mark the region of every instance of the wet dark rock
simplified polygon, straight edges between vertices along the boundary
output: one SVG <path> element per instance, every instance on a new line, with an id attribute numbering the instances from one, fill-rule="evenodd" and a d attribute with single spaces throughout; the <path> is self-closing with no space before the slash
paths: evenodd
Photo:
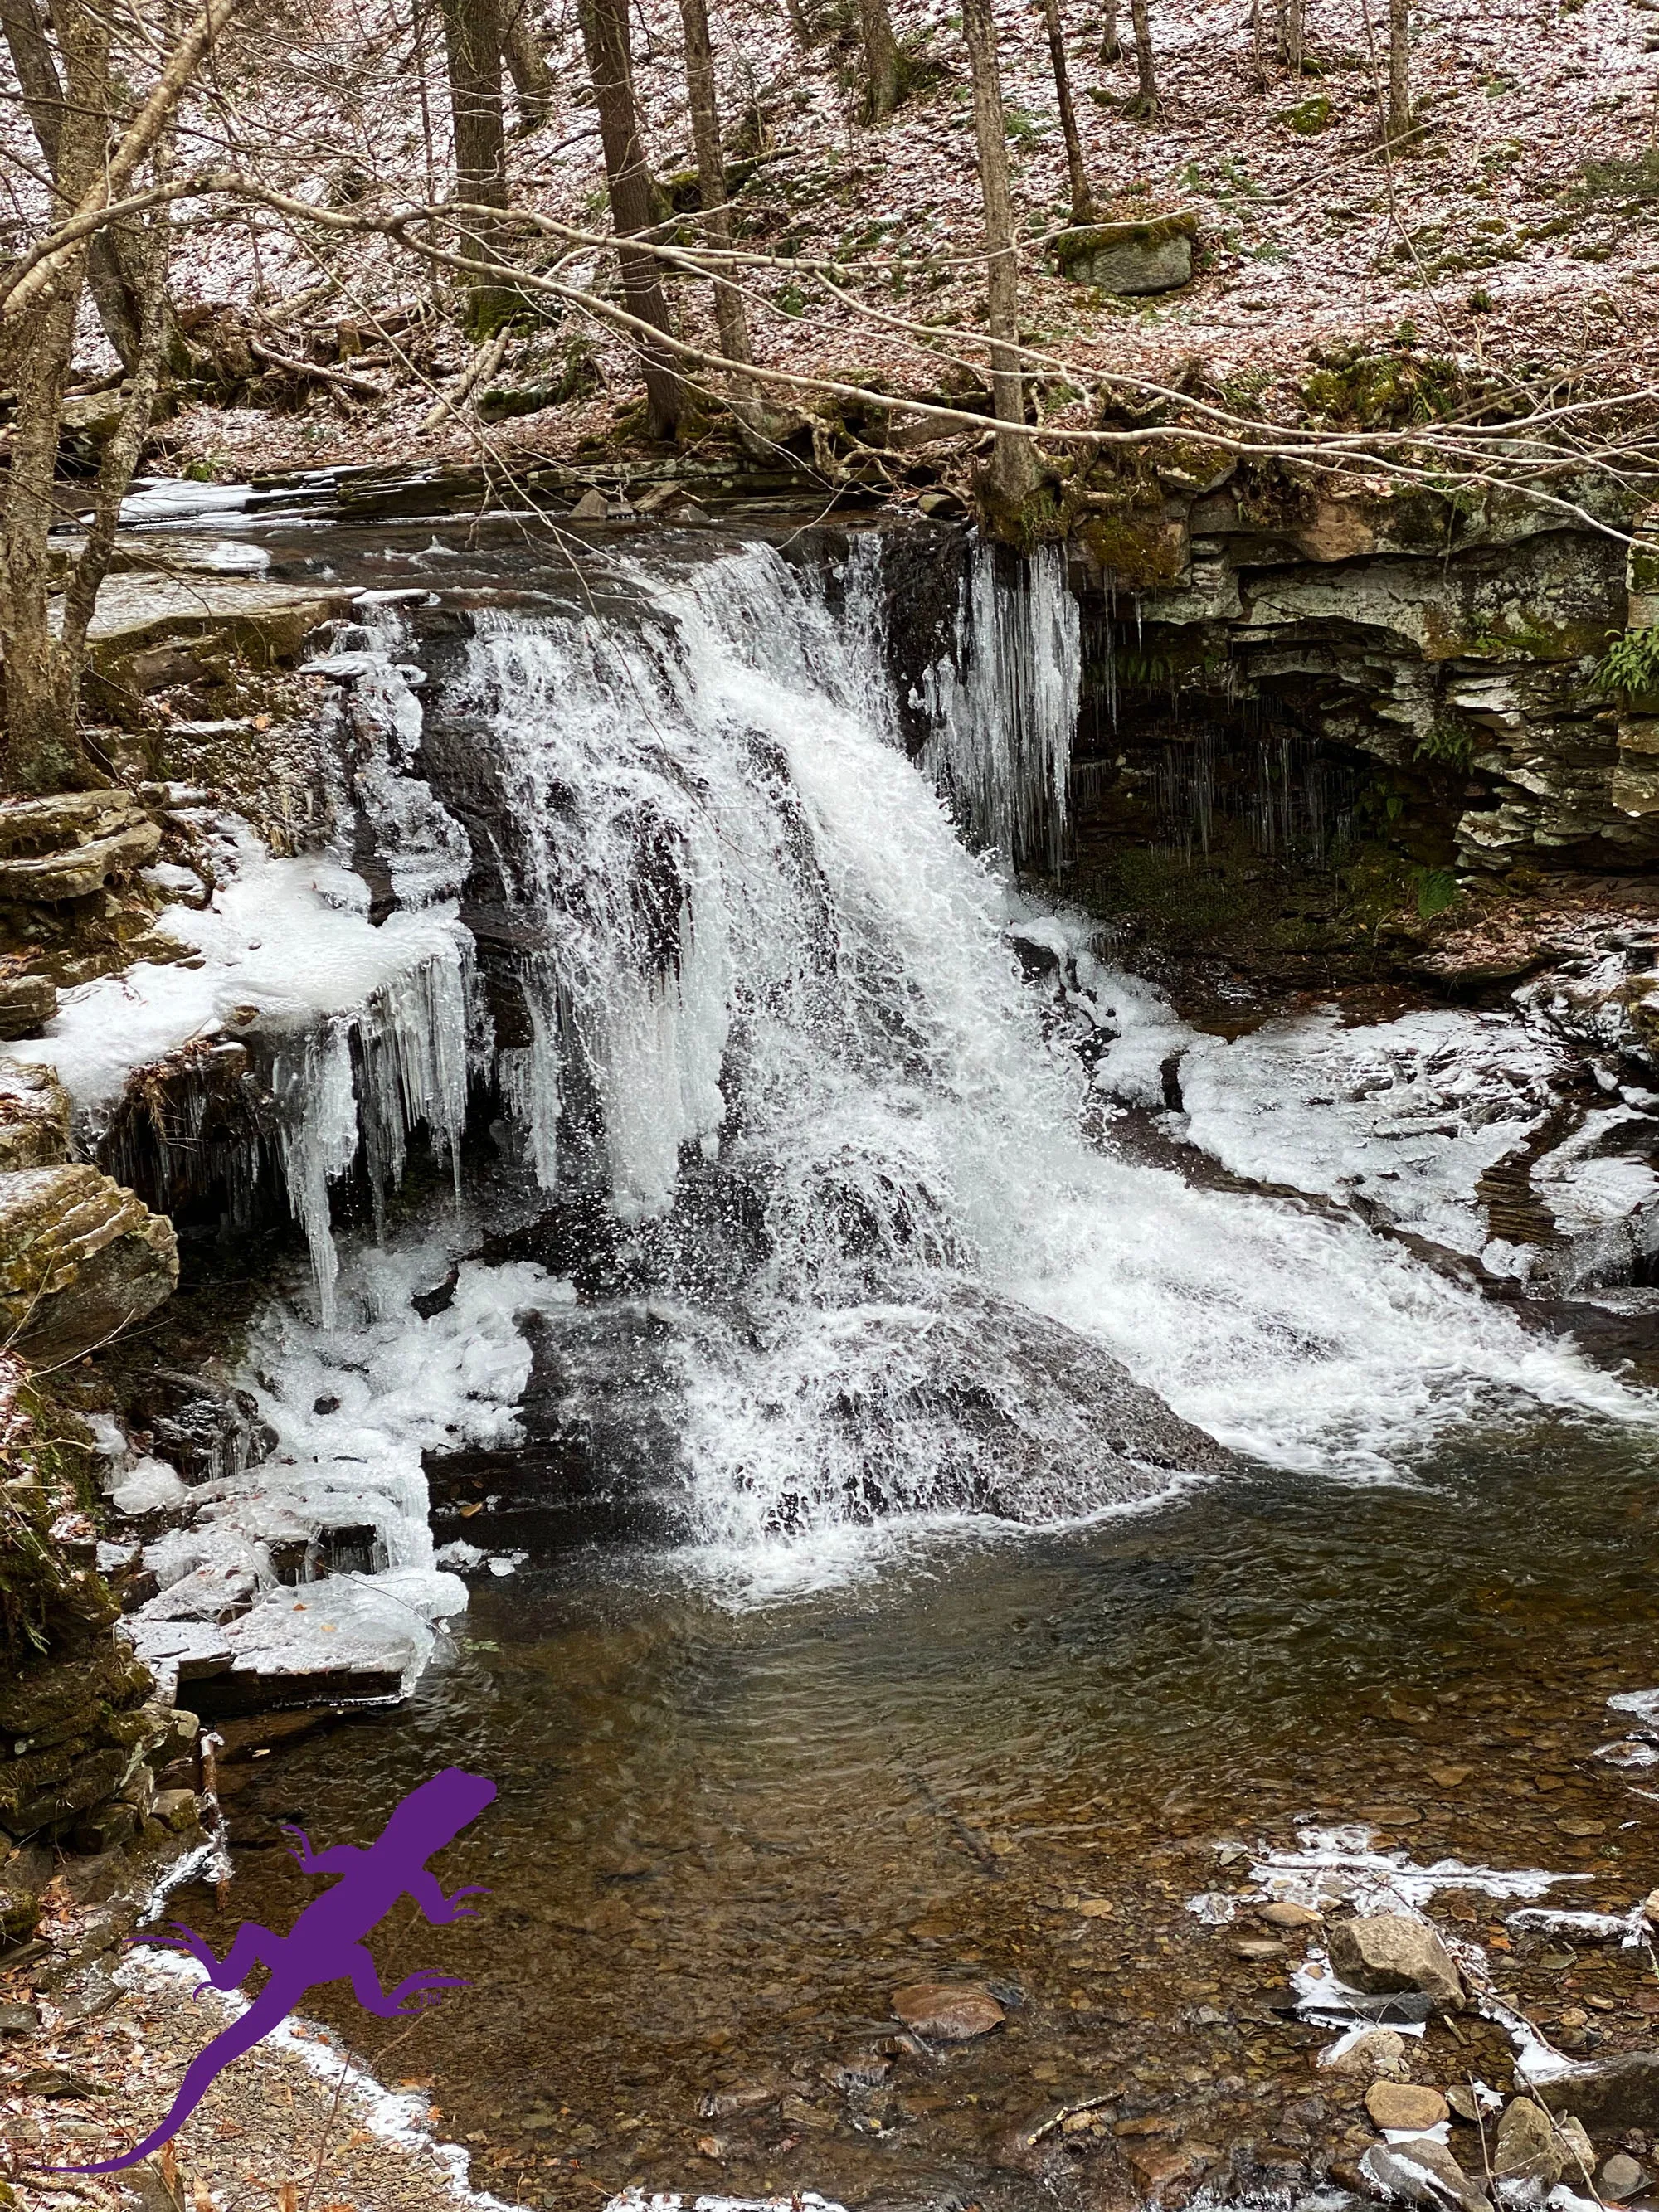
<path id="1" fill-rule="evenodd" d="M 1659 2130 L 1659 2051 L 1630 2051 L 1590 2065 L 1572 2075 L 1570 2087 L 1572 2111 L 1593 2136 L 1619 2136 L 1629 2130 Z M 1567 2084 L 1559 2090 L 1542 2093 L 1565 2106 Z"/>
<path id="2" fill-rule="evenodd" d="M 32 2006 L 18 2003 L 0 2004 L 0 2036 L 15 2036 L 34 2033 L 40 2025 L 40 2014 Z"/>
<path id="3" fill-rule="evenodd" d="M 966 2041 L 987 2033 L 1002 2025 L 1006 2016 L 1004 2008 L 984 1985 L 927 1983 L 910 1985 L 896 1991 L 891 2001 L 893 2014 L 916 2033 L 932 2043 Z"/>
<path id="4" fill-rule="evenodd" d="M 678 1318 L 644 1301 L 619 1300 L 525 1317 L 524 1328 L 532 1349 L 532 1373 L 519 1407 L 522 1440 L 503 1449 L 425 1455 L 436 1531 L 499 1545 L 519 1541 L 534 1547 L 600 1534 L 651 1535 L 675 1527 L 681 1510 Z"/>
<path id="5" fill-rule="evenodd" d="M 264 1462 L 276 1447 L 276 1433 L 259 1415 L 256 1400 L 246 1391 L 222 1385 L 207 1377 L 167 1370 L 155 1370 L 140 1378 L 129 1401 L 130 1424 L 149 1432 L 155 1454 L 169 1462 L 187 1484 L 226 1480 Z"/>
<path id="6" fill-rule="evenodd" d="M 441 1284 L 429 1290 L 411 1294 L 410 1304 L 414 1311 L 423 1318 L 429 1318 L 452 1307 L 459 1282 L 459 1267 L 452 1265 Z"/>
<path id="7" fill-rule="evenodd" d="M 1421 1991 L 1438 2008 L 1460 2009 L 1464 1997 L 1458 1970 L 1439 1938 L 1426 1924 L 1403 1915 L 1379 1914 L 1336 1923 L 1329 1931 L 1328 1946 L 1331 1966 L 1342 1982 L 1364 1993 L 1378 1995 L 1401 1991 Z"/>

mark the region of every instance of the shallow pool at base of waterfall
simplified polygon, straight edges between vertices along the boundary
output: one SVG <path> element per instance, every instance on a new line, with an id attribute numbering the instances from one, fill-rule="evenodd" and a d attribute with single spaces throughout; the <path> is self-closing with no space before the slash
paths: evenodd
<path id="1" fill-rule="evenodd" d="M 188 1897 L 182 1915 L 209 1931 L 251 1916 L 282 1928 L 308 1893 L 273 1823 L 299 1821 L 319 1841 L 370 1834 L 399 1793 L 449 1760 L 495 1777 L 498 1804 L 443 1860 L 443 1879 L 490 1886 L 480 1918 L 448 1929 L 397 1917 L 375 1948 L 387 1981 L 427 1965 L 473 1982 L 427 2021 L 368 2027 L 342 1990 L 319 2008 L 389 2080 L 422 2079 L 496 2193 L 566 2207 L 625 2185 L 754 2193 L 816 2189 L 843 2202 L 1113 2203 L 1146 2185 L 1135 2160 L 1191 2150 L 1215 2189 L 1257 2194 L 1353 2156 L 1364 2083 L 1313 2066 L 1332 2034 L 1291 2016 L 1290 1977 L 1311 1939 L 1255 1918 L 1251 1859 L 1316 1823 L 1361 1822 L 1380 1851 L 1570 1876 L 1551 1901 L 1625 1911 L 1652 1886 L 1658 1808 L 1640 1769 L 1595 1756 L 1630 1727 L 1607 1698 L 1651 1686 L 1654 1499 L 1643 1446 L 1594 1422 L 1538 1417 L 1442 1444 L 1401 1487 L 1350 1487 L 1254 1469 L 1151 1507 L 1058 1534 L 957 1523 L 882 1537 L 878 1575 L 762 1607 L 722 1603 L 693 1554 L 577 1551 L 558 1566 L 480 1583 L 409 1708 L 396 1715 L 237 1724 L 222 1771 L 238 1872 L 222 1902 Z M 1655 2014 L 1638 1960 L 1507 1938 L 1502 1902 L 1452 1889 L 1434 1910 L 1484 1944 L 1504 1984 L 1563 2048 L 1614 2050 L 1646 2040 Z M 894 1992 L 932 1982 L 987 1987 L 1007 2014 L 994 2033 L 954 2046 L 905 2044 Z M 1468 2018 L 1435 2063 L 1507 2082 L 1508 2045 L 1486 2022 Z M 1188 1900 L 1240 1892 L 1236 1920 L 1211 1924 Z M 1055 2112 L 1093 2116 L 1029 2140 Z"/>

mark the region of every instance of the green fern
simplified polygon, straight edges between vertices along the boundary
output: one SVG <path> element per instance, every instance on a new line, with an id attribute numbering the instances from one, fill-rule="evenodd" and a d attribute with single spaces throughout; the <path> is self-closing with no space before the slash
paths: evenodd
<path id="1" fill-rule="evenodd" d="M 1419 867 L 1411 871 L 1411 878 L 1415 886 L 1417 910 L 1422 920 L 1431 920 L 1446 911 L 1461 895 L 1455 874 L 1449 869 L 1430 869 Z"/>
<path id="2" fill-rule="evenodd" d="M 1436 724 L 1415 745 L 1415 757 L 1458 769 L 1467 769 L 1474 753 L 1474 741 L 1468 732 L 1451 725 Z"/>
<path id="3" fill-rule="evenodd" d="M 1641 695 L 1659 690 L 1659 625 L 1628 631 L 1614 639 L 1594 673 L 1597 687 L 1604 692 Z"/>

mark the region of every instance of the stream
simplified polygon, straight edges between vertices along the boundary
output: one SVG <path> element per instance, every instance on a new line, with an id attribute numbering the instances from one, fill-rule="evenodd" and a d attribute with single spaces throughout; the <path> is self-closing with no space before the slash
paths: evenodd
<path id="1" fill-rule="evenodd" d="M 224 1899 L 185 1893 L 182 1916 L 210 1934 L 251 1917 L 282 1928 L 307 1893 L 275 1824 L 356 1838 L 441 1763 L 495 1778 L 498 1804 L 444 1859 L 445 1879 L 489 1885 L 481 1917 L 453 1929 L 398 1924 L 378 1951 L 387 1979 L 423 1965 L 472 1982 L 429 2019 L 366 2033 L 348 1998 L 321 2011 L 389 2080 L 418 2079 L 498 2194 L 564 2207 L 629 2185 L 908 2205 L 1128 2202 L 1181 2183 L 1262 2197 L 1343 2156 L 1358 2090 L 1310 2070 L 1322 2034 L 1291 2013 L 1277 1939 L 1188 1908 L 1319 1823 L 1368 1826 L 1373 1849 L 1571 1876 L 1573 1905 L 1626 1909 L 1651 1886 L 1654 1797 L 1595 1752 L 1622 1732 L 1606 1700 L 1652 1686 L 1652 1403 L 1641 1375 L 1611 1371 L 1332 1208 L 1192 1180 L 1137 1151 L 1014 953 L 1088 927 L 1018 894 L 974 845 L 1042 852 L 1063 813 L 1080 645 L 1057 560 L 1010 585 L 969 561 L 954 635 L 920 684 L 891 678 L 878 537 L 807 560 L 772 539 L 620 533 L 569 575 L 507 526 L 331 537 L 261 526 L 273 575 L 373 583 L 320 664 L 349 703 L 357 793 L 392 900 L 414 916 L 450 913 L 457 823 L 472 853 L 454 988 L 385 994 L 332 1055 L 310 1059 L 286 1145 L 310 1255 L 252 1328 L 244 1377 L 280 1443 L 257 1488 L 371 1523 L 430 1656 L 398 1709 L 229 1722 L 223 1776 L 237 1868 Z M 891 1995 L 915 1982 L 982 1984 L 1007 2014 L 996 2032 L 947 2050 L 899 2033 Z M 453 1154 L 392 1190 L 414 1128 Z M 1650 2010 L 1622 1986 L 1611 2009 L 1634 2035 Z M 357 1197 L 329 1218 L 328 1188 L 356 1161 Z"/>

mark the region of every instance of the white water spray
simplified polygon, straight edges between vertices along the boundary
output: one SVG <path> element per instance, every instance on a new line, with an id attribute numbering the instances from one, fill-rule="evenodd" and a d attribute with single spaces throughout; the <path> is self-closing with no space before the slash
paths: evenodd
<path id="1" fill-rule="evenodd" d="M 599 1172 L 613 1212 L 680 1321 L 684 1476 L 696 1534 L 728 1554 L 892 1514 L 982 1509 L 1019 1519 L 1060 1519 L 1167 1485 L 1180 1468 L 1111 1377 L 1109 1354 L 1214 1437 L 1279 1463 L 1366 1479 L 1389 1475 L 1449 1425 L 1529 1402 L 1625 1414 L 1632 1403 L 1613 1382 L 1361 1230 L 1269 1200 L 1203 1191 L 1093 1149 L 1079 1134 L 1079 1069 L 1046 1047 L 1008 950 L 1003 883 L 961 844 L 939 795 L 868 707 L 875 675 L 783 560 L 753 547 L 671 582 L 633 569 L 640 617 L 482 619 L 462 691 L 499 750 L 520 845 L 517 897 L 545 947 L 526 970 L 537 1040 L 514 1086 L 544 1182 L 564 1190 Z M 958 794 L 975 777 L 1006 828 L 1030 812 L 1034 757 L 1043 789 L 1060 790 L 1075 694 L 1075 626 L 1038 574 L 1017 615 L 989 607 L 985 634 L 1030 635 L 983 688 L 939 679 L 934 760 Z M 691 1195 L 713 1182 L 719 1253 Z M 1036 756 L 1006 750 L 1013 726 L 1046 731 Z"/>

